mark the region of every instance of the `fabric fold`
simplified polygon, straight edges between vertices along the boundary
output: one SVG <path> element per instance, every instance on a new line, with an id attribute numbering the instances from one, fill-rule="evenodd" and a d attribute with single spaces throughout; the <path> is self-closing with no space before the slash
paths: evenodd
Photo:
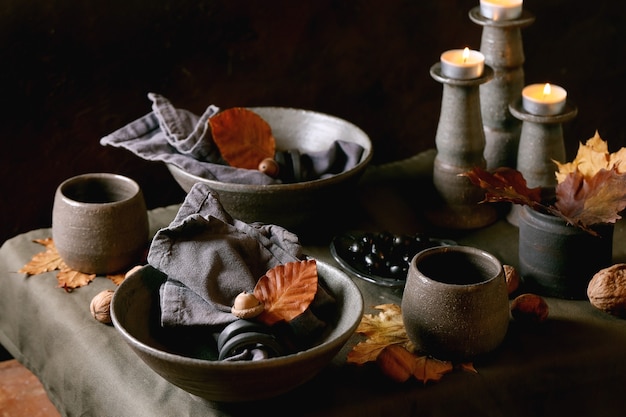
<path id="1" fill-rule="evenodd" d="M 146 160 L 162 162 L 173 165 L 191 174 L 203 178 L 228 183 L 258 185 L 268 185 L 289 182 L 307 181 L 331 176 L 351 169 L 360 162 L 364 150 L 360 145 L 337 138 L 336 142 L 327 149 L 300 155 L 297 151 L 298 158 L 282 171 L 293 173 L 285 177 L 273 178 L 255 169 L 245 169 L 229 166 L 222 159 L 219 151 L 212 138 L 208 120 L 220 111 L 219 107 L 210 104 L 200 117 L 186 110 L 175 108 L 167 98 L 155 93 L 149 93 L 148 97 L 152 103 L 152 111 L 136 120 L 100 139 L 100 145 L 125 149 Z M 279 150 L 275 156 L 277 160 L 285 160 L 280 154 L 289 154 L 290 150 Z M 293 172 L 295 166 L 300 167 L 297 172 Z"/>

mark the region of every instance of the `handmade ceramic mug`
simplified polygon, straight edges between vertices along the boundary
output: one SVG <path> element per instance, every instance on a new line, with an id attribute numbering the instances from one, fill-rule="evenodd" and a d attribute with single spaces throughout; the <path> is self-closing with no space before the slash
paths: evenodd
<path id="1" fill-rule="evenodd" d="M 147 245 L 149 232 L 146 205 L 139 185 L 132 179 L 119 175 L 108 173 L 91 173 L 77 176 L 66 180 L 58 186 L 55 194 L 52 217 L 52 233 L 54 242 L 60 256 L 67 265 L 74 270 L 86 273 L 106 274 L 121 272 L 132 264 L 140 262 Z"/>
<path id="2" fill-rule="evenodd" d="M 495 256 L 477 248 L 462 246 L 443 246 L 425 250 L 415 255 L 410 264 L 402 300 L 402 314 L 405 327 L 409 338 L 421 353 L 430 355 L 443 360 L 469 360 L 492 351 L 500 345 L 507 332 L 510 314 L 507 289 L 503 266 Z"/>

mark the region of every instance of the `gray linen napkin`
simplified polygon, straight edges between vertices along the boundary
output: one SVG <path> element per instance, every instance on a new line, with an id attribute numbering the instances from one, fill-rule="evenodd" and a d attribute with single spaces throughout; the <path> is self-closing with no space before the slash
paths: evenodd
<path id="1" fill-rule="evenodd" d="M 279 226 L 259 223 L 246 223 L 231 217 L 224 209 L 216 196 L 205 183 L 196 183 L 187 195 L 176 216 L 169 226 L 158 231 L 152 241 L 148 255 L 148 263 L 168 276 L 167 281 L 160 287 L 161 320 L 162 326 L 214 326 L 220 328 L 238 319 L 230 311 L 235 297 L 243 291 L 252 292 L 257 282 L 269 269 L 282 264 L 305 259 L 298 236 Z M 328 309 L 334 305 L 334 298 L 319 285 L 318 290 L 310 309 L 294 320 L 292 331 L 300 337 L 318 327 L 322 327 Z"/>
<path id="2" fill-rule="evenodd" d="M 127 149 L 143 159 L 168 163 L 176 166 L 191 174 L 208 179 L 231 183 L 266 185 L 284 182 L 305 181 L 330 176 L 350 169 L 359 163 L 364 149 L 356 143 L 343 141 L 339 137 L 333 146 L 326 150 L 300 155 L 296 150 L 285 150 L 277 153 L 276 159 L 284 161 L 288 164 L 280 178 L 274 179 L 256 170 L 242 169 L 229 166 L 224 163 L 212 139 L 207 120 L 219 111 L 218 107 L 210 105 L 200 117 L 184 109 L 177 109 L 163 96 L 149 92 L 148 97 L 152 102 L 152 112 L 136 120 L 100 139 L 100 144 Z"/>
<path id="3" fill-rule="evenodd" d="M 199 325 L 220 326 L 228 324 L 236 319 L 230 312 L 235 297 L 243 291 L 252 292 L 257 281 L 270 269 L 278 265 L 299 260 L 303 257 L 302 248 L 296 235 L 279 226 L 256 223 L 249 224 L 233 218 L 223 209 L 216 195 L 212 193 L 206 184 L 198 183 L 191 189 L 175 218 L 168 227 L 158 231 L 153 239 L 148 255 L 148 263 L 168 275 L 168 279 L 160 289 L 162 316 L 161 321 L 164 326 L 186 326 Z"/>

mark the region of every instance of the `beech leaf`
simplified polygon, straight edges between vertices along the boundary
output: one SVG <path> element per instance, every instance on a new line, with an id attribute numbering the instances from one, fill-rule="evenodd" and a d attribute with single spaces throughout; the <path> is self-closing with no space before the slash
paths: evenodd
<path id="1" fill-rule="evenodd" d="M 272 134 L 271 126 L 257 114 L 250 110 L 239 107 L 234 107 L 220 112 L 212 117 L 208 121 L 213 139 L 223 159 L 232 167 L 250 169 L 257 169 L 261 161 L 266 158 L 275 158 L 275 139 Z"/>
<path id="2" fill-rule="evenodd" d="M 528 188 L 526 181 L 521 173 L 513 168 L 505 167 L 496 168 L 493 172 L 489 172 L 479 167 L 472 168 L 472 170 L 459 175 L 468 177 L 473 184 L 485 190 L 485 197 L 484 202 L 507 202 L 535 207 L 541 206 L 541 187 Z"/>
<path id="3" fill-rule="evenodd" d="M 258 316 L 258 320 L 268 325 L 274 324 L 280 321 L 290 321 L 304 312 L 309 306 L 317 293 L 318 279 L 316 261 L 313 259 L 301 261 L 296 261 L 277 266 L 269 270 L 257 283 L 254 289 L 254 296 L 265 305 L 264 311 Z"/>
<path id="4" fill-rule="evenodd" d="M 619 174 L 616 167 L 610 170 L 602 169 L 590 178 L 586 178 L 583 174 L 577 171 L 568 174 L 561 183 L 557 184 L 556 193 L 557 199 L 555 206 L 559 213 L 571 224 L 587 229 L 589 225 L 604 223 L 614 223 L 622 217 L 618 214 L 626 208 L 626 174 Z"/>

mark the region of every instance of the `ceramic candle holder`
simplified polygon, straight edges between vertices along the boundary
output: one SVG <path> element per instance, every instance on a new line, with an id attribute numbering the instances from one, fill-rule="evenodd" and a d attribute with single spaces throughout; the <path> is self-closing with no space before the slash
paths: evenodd
<path id="1" fill-rule="evenodd" d="M 442 246 L 420 252 L 413 258 L 409 268 L 401 305 L 404 324 L 409 338 L 416 346 L 420 352 L 444 360 L 471 360 L 494 350 L 501 344 L 507 332 L 509 320 L 509 303 L 503 267 L 496 257 L 477 248 L 461 246 Z"/>
<path id="2" fill-rule="evenodd" d="M 149 232 L 146 205 L 140 188 L 136 182 L 129 178 L 120 175 L 105 173 L 92 173 L 77 176 L 66 180 L 58 186 L 55 194 L 52 217 L 52 232 L 54 242 L 60 256 L 69 267 L 80 272 L 102 274 L 123 272 L 125 268 L 141 261 L 143 253 L 147 247 Z"/>

